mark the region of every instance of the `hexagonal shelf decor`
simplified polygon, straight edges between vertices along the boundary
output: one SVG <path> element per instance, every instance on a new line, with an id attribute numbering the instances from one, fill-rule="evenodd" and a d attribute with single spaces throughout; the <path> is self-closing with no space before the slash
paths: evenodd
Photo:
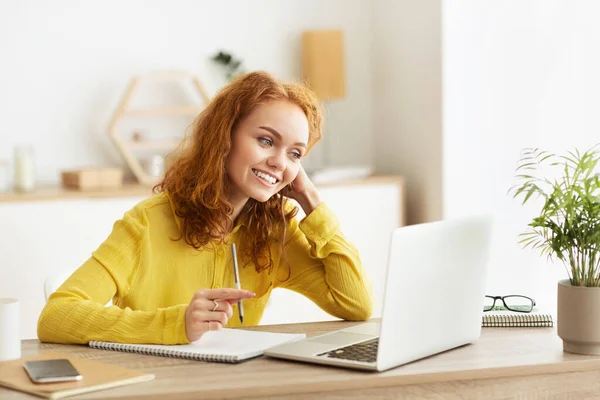
<path id="1" fill-rule="evenodd" d="M 196 117 L 209 102 L 210 98 L 203 85 L 195 75 L 184 72 L 161 71 L 139 76 L 132 78 L 116 110 L 113 114 L 108 127 L 108 134 L 139 182 L 145 185 L 153 185 L 157 183 L 157 178 L 147 173 L 144 169 L 136 153 L 145 150 L 168 151 L 173 150 L 180 144 L 181 140 L 152 140 L 148 139 L 142 141 L 126 140 L 119 136 L 117 130 L 117 124 L 122 118 L 129 117 L 178 117 L 185 116 Z M 193 88 L 204 102 L 204 107 L 196 104 L 183 106 L 142 108 L 132 108 L 131 104 L 137 89 L 142 83 L 146 84 L 160 82 L 172 82 L 178 84 L 187 83 L 191 83 Z"/>

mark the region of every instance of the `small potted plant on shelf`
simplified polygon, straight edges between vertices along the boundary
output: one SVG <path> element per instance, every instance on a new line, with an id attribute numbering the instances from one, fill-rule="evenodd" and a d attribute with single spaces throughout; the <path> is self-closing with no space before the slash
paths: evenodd
<path id="1" fill-rule="evenodd" d="M 212 61 L 221 66 L 224 70 L 227 81 L 232 81 L 246 72 L 240 59 L 236 59 L 230 52 L 220 51 L 212 57 Z"/>
<path id="2" fill-rule="evenodd" d="M 537 149 L 528 149 L 524 151 L 517 167 L 517 179 L 521 182 L 510 190 L 514 197 L 523 196 L 523 205 L 533 197 L 540 197 L 543 201 L 540 212 L 528 225 L 530 229 L 521 235 L 523 245 L 537 250 L 551 259 L 558 259 L 565 265 L 569 278 L 558 281 L 557 306 L 557 331 L 563 342 L 564 351 L 575 353 L 600 355 L 600 177 L 597 171 L 600 147 L 597 145 L 582 154 L 578 151 L 569 152 L 565 155 L 559 156 Z"/>

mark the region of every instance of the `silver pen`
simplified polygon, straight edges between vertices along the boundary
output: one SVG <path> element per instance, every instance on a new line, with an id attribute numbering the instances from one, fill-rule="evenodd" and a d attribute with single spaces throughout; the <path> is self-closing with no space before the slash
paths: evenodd
<path id="1" fill-rule="evenodd" d="M 235 285 L 236 289 L 241 290 L 241 285 L 239 275 L 239 271 L 238 267 L 236 247 L 235 243 L 232 243 L 231 247 L 232 253 L 232 257 L 234 269 L 234 273 Z M 239 319 L 243 325 L 244 317 L 243 308 L 241 299 L 238 299 L 238 307 Z"/>

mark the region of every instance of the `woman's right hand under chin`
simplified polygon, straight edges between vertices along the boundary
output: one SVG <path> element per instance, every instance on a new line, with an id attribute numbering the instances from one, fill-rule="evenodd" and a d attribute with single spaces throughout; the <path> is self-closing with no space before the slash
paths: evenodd
<path id="1" fill-rule="evenodd" d="M 221 289 L 203 289 L 195 292 L 193 297 L 185 311 L 185 325 L 187 338 L 191 342 L 198 340 L 205 332 L 219 330 L 226 326 L 233 313 L 232 304 L 235 304 L 239 300 L 249 299 L 255 297 L 255 293 L 245 290 L 229 288 Z"/>
<path id="2" fill-rule="evenodd" d="M 305 215 L 309 215 L 322 201 L 318 191 L 310 179 L 302 166 L 301 165 L 297 177 L 281 191 L 281 195 L 297 201 L 304 211 Z"/>

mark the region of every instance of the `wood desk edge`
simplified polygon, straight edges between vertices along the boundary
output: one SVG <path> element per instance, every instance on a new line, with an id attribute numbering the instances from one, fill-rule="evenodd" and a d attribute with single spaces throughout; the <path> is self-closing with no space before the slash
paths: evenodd
<path id="1" fill-rule="evenodd" d="M 245 397 L 259 397 L 305 393 L 328 392 L 340 390 L 360 390 L 380 388 L 459 381 L 468 381 L 499 378 L 515 377 L 595 370 L 600 370 L 600 358 L 585 359 L 543 364 L 509 366 L 478 369 L 470 369 L 403 375 L 397 375 L 390 373 L 363 372 L 316 365 L 314 367 L 323 369 L 326 374 L 328 370 L 337 371 L 331 379 L 313 382 L 309 385 L 305 382 L 289 382 L 283 385 L 258 386 L 250 388 L 246 387 L 241 388 L 231 387 L 206 390 L 201 392 L 202 396 L 208 397 L 231 398 L 240 396 Z M 362 322 L 351 322 L 331 321 L 300 324 L 268 325 L 243 328 L 245 329 L 287 333 L 304 331 L 309 337 L 361 323 Z M 294 365 L 301 364 L 305 366 L 313 367 L 309 364 L 266 358 L 269 362 L 286 363 L 293 369 Z M 189 390 L 181 392 L 174 392 L 173 397 L 184 396 L 194 393 L 199 394 Z M 40 341 L 34 340 L 25 340 L 23 345 L 34 345 Z M 338 371 L 347 371 L 354 379 L 347 379 L 348 375 Z M 529 328 L 538 330 L 546 328 Z M 547 334 L 557 334 L 552 331 Z"/>
<path id="2" fill-rule="evenodd" d="M 544 364 L 508 366 L 482 369 L 469 369 L 426 373 L 411 375 L 388 375 L 384 372 L 358 372 L 369 378 L 338 382 L 330 381 L 311 384 L 310 392 L 324 392 L 342 389 L 346 390 L 357 389 L 378 388 L 394 386 L 403 386 L 454 381 L 476 380 L 524 376 L 595 370 L 600 370 L 600 357 L 593 359 L 585 359 L 573 361 Z M 342 329 L 339 325 L 341 321 L 336 321 L 337 325 L 328 325 L 332 322 L 322 322 L 303 324 L 289 324 L 253 327 L 252 330 L 266 330 L 276 332 L 299 332 L 293 329 L 295 325 L 309 326 L 306 332 L 308 337 L 319 335 L 333 330 Z M 294 391 L 290 391 L 290 386 L 285 386 L 285 392 L 273 392 L 273 388 L 266 388 L 256 395 L 268 395 L 299 392 L 306 391 L 305 383 L 292 386 Z M 343 321 L 344 327 L 349 327 L 363 322 L 355 322 Z M 537 332 L 541 329 L 552 330 L 549 328 L 530 328 Z M 504 328 L 481 328 L 484 330 L 496 330 Z M 322 325 L 321 329 L 311 331 L 312 327 L 317 328 Z M 374 318 L 369 321 L 379 322 L 378 318 Z M 557 332 L 553 331 L 547 333 L 553 335 Z M 344 384 L 343 388 L 338 387 L 340 383 Z M 517 328 L 527 330 L 527 328 Z M 241 391 L 238 395 L 242 395 Z"/>

